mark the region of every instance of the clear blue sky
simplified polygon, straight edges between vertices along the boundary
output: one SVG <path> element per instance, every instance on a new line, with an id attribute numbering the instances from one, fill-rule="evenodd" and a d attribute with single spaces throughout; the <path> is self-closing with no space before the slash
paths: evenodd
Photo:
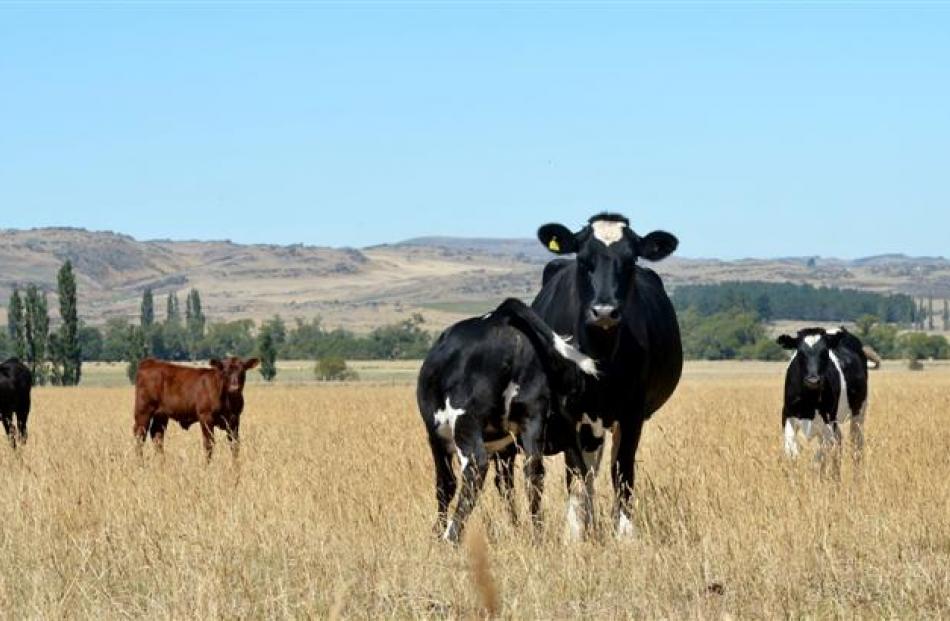
<path id="1" fill-rule="evenodd" d="M 725 257 L 797 255 L 858 256 L 892 251 L 950 256 L 950 4 L 793 3 L 561 4 L 301 4 L 0 5 L 0 227 L 67 225 L 126 232 L 140 238 L 229 238 L 236 241 L 361 246 L 421 235 L 528 237 L 545 221 L 579 225 L 592 213 L 606 208 L 626 213 L 639 231 L 663 227 L 681 237 L 681 255 Z"/>

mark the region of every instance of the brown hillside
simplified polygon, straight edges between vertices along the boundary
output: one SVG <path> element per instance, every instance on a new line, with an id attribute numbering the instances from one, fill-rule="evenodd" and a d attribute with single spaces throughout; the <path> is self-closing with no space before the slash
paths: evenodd
<path id="1" fill-rule="evenodd" d="M 183 293 L 192 287 L 200 289 L 207 314 L 214 319 L 282 315 L 287 318 L 321 316 L 328 326 L 340 326 L 362 331 L 421 312 L 433 328 L 489 308 L 508 295 L 528 298 L 536 291 L 546 256 L 533 240 L 469 240 L 430 238 L 358 250 L 307 246 L 244 245 L 223 241 L 139 241 L 125 235 L 76 229 L 51 228 L 26 230 L 0 230 L 0 303 L 5 302 L 14 283 L 36 282 L 51 293 L 51 309 L 55 307 L 56 272 L 65 259 L 73 260 L 79 282 L 81 315 L 93 325 L 115 316 L 136 317 L 142 290 L 150 285 L 160 297 L 156 303 L 160 315 L 164 308 L 163 296 L 171 290 Z M 737 280 L 786 281 L 918 294 L 950 295 L 950 263 L 942 259 L 913 259 L 898 255 L 853 261 L 788 259 L 727 261 L 674 258 L 655 266 L 669 285 Z"/>

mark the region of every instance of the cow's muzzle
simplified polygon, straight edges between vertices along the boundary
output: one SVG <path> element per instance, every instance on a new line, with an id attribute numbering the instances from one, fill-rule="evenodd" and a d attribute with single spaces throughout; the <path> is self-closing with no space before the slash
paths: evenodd
<path id="1" fill-rule="evenodd" d="M 809 389 L 814 390 L 819 388 L 821 384 L 820 377 L 816 375 L 809 375 L 804 378 L 804 383 L 805 387 Z"/>
<path id="2" fill-rule="evenodd" d="M 604 329 L 609 329 L 614 327 L 619 323 L 621 315 L 620 310 L 616 305 L 608 304 L 595 304 L 588 309 L 587 318 L 587 324 Z"/>

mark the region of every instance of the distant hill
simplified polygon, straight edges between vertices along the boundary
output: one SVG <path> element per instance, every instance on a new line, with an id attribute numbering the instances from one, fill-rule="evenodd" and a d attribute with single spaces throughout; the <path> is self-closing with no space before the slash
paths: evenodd
<path id="1" fill-rule="evenodd" d="M 165 293 L 199 288 L 210 318 L 266 317 L 279 313 L 286 318 L 321 316 L 328 326 L 341 326 L 360 331 L 422 313 L 433 328 L 494 306 L 507 295 L 529 298 L 538 290 L 542 266 L 551 256 L 533 239 L 424 237 L 362 249 L 307 246 L 243 245 L 224 240 L 208 241 L 137 240 L 124 234 L 68 228 L 47 228 L 24 230 L 0 230 L 0 306 L 4 306 L 14 283 L 36 282 L 52 294 L 56 287 L 56 271 L 66 258 L 74 261 L 80 292 L 80 310 L 84 320 L 96 325 L 113 316 L 137 317 L 140 298 L 145 286 L 156 290 L 159 315 L 163 312 Z M 652 266 L 663 276 L 667 286 L 750 280 L 799 283 L 950 297 L 950 262 L 943 258 L 885 255 L 849 261 L 830 258 L 805 257 L 731 260 L 673 258 Z"/>

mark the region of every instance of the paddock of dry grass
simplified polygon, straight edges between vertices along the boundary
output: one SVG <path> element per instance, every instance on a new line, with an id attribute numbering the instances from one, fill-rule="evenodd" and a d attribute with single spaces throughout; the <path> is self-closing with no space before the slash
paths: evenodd
<path id="1" fill-rule="evenodd" d="M 204 465 L 199 430 L 169 429 L 164 460 L 148 449 L 143 463 L 136 459 L 131 441 L 131 387 L 36 388 L 30 442 L 18 453 L 0 446 L 0 616 L 9 618 L 52 617 L 250 618 L 273 617 L 479 617 L 493 592 L 501 618 L 604 618 L 947 617 L 950 611 L 950 370 L 942 367 L 912 374 L 895 365 L 873 375 L 866 461 L 860 473 L 845 459 L 841 483 L 818 480 L 811 460 L 813 445 L 796 464 L 782 459 L 780 419 L 782 364 L 691 365 L 673 400 L 646 426 L 639 456 L 636 522 L 639 537 L 632 543 L 617 543 L 607 535 L 582 544 L 563 544 L 566 496 L 560 458 L 550 458 L 544 504 L 547 526 L 541 542 L 532 541 L 528 525 L 512 527 L 493 487 L 488 486 L 471 525 L 488 533 L 485 547 L 452 549 L 431 537 L 434 507 L 431 461 L 410 383 L 330 385 L 248 385 L 241 460 L 235 464 L 222 444 L 209 467 Z M 611 498 L 605 471 L 598 482 L 598 508 L 606 516 Z"/>

